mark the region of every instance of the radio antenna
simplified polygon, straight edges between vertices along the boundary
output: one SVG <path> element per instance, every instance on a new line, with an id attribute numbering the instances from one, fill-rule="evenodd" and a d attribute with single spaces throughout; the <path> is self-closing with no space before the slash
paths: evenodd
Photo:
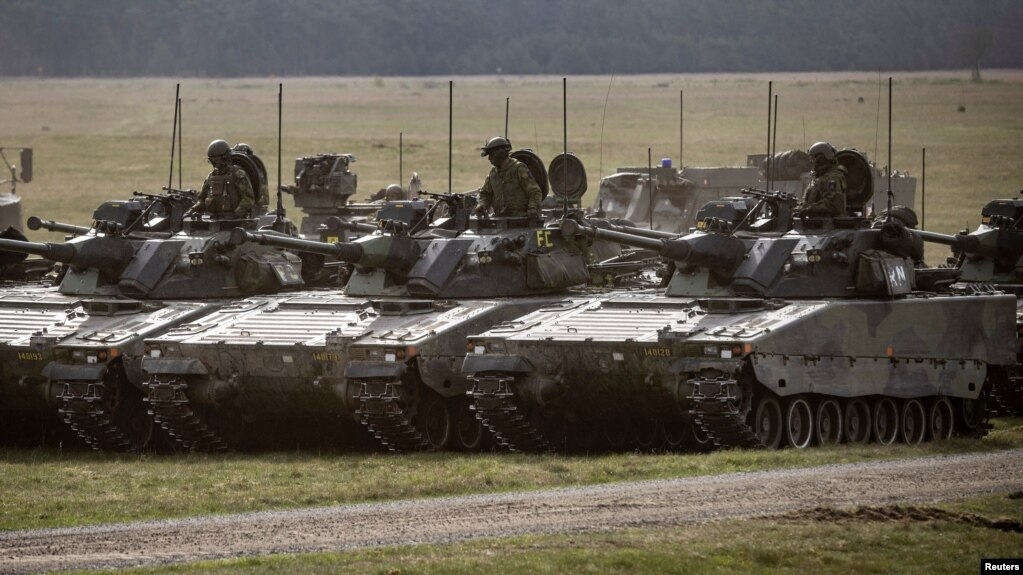
<path id="1" fill-rule="evenodd" d="M 891 188 L 892 164 L 892 77 L 889 77 L 888 82 L 888 148 L 887 185 L 887 197 L 888 213 L 886 221 L 890 221 L 892 216 L 892 206 L 894 195 Z"/>
<path id="2" fill-rule="evenodd" d="M 182 168 L 183 164 L 182 159 L 183 137 L 182 126 L 183 128 L 182 111 L 182 100 L 177 97 L 177 104 L 178 116 L 177 120 L 178 132 L 178 163 L 179 185 L 179 189 L 183 189 L 182 182 Z"/>
<path id="3" fill-rule="evenodd" d="M 399 177 L 398 181 L 399 185 L 404 186 L 403 181 L 403 132 L 399 132 Z M 404 197 L 404 191 L 403 194 Z"/>
<path id="4" fill-rule="evenodd" d="M 452 194 L 452 158 L 453 136 L 453 81 L 449 79 L 449 135 L 448 158 L 448 194 Z"/>
<path id="5" fill-rule="evenodd" d="M 767 129 L 766 172 L 765 174 L 768 191 L 770 191 L 772 160 L 771 155 L 771 137 L 772 115 L 772 104 L 773 82 L 769 81 L 768 109 L 767 124 Z"/>
<path id="6" fill-rule="evenodd" d="M 875 128 L 875 144 L 873 157 L 877 160 L 878 154 L 879 124 L 881 106 L 882 86 L 881 71 L 878 67 L 878 85 L 877 106 Z"/>
<path id="7" fill-rule="evenodd" d="M 649 229 L 653 231 L 653 215 L 654 197 L 656 186 L 655 188 L 652 172 L 652 149 L 648 147 L 648 184 L 650 187 L 648 212 L 649 220 Z"/>
<path id="8" fill-rule="evenodd" d="M 283 91 L 283 84 L 279 82 L 278 109 L 278 145 L 277 186 L 277 203 L 276 218 L 272 228 L 277 231 L 284 232 L 284 219 L 285 213 L 283 205 L 282 192 L 282 113 Z"/>
<path id="9" fill-rule="evenodd" d="M 606 94 L 605 99 L 602 117 L 599 147 L 598 179 L 603 174 L 602 167 L 602 147 L 606 114 L 610 93 L 614 78 L 614 72 L 611 76 Z"/>
<path id="10" fill-rule="evenodd" d="M 567 77 L 563 77 L 563 153 L 563 190 L 564 196 L 562 197 L 563 209 L 563 219 L 567 218 L 568 208 L 568 160 L 567 137 Z"/>
<path id="11" fill-rule="evenodd" d="M 922 150 L 922 159 L 921 182 L 921 229 L 926 229 L 925 221 L 926 197 L 926 149 L 925 146 Z"/>
<path id="12" fill-rule="evenodd" d="M 510 97 L 506 97 L 506 106 L 505 121 L 504 136 L 507 141 L 508 138 L 509 117 L 510 105 Z"/>
<path id="13" fill-rule="evenodd" d="M 771 173 L 772 178 L 769 184 L 776 184 L 773 180 L 773 169 L 777 152 L 776 144 L 778 113 L 778 95 L 774 95 L 774 113 L 772 139 L 772 149 L 770 157 L 770 163 L 772 168 Z M 771 191 L 770 185 L 768 191 Z"/>
<path id="14" fill-rule="evenodd" d="M 172 127 L 172 144 L 170 154 L 170 166 L 168 182 L 168 189 L 172 188 L 173 183 L 174 162 L 176 143 L 178 120 L 178 107 L 180 88 L 180 83 L 176 84 L 175 97 L 175 104 L 174 117 Z"/>

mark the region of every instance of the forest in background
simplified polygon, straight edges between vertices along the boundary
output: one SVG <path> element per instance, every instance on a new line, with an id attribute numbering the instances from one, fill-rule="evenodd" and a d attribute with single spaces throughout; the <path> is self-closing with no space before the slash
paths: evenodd
<path id="1" fill-rule="evenodd" d="M 622 2 L 603 0 L 517 0 L 511 3 L 480 0 L 291 0 L 0 0 L 0 76 L 89 77 L 167 76 L 172 77 L 312 76 L 324 75 L 587 74 L 974 69 L 1023 67 L 1023 2 L 1013 0 L 645 0 Z"/>

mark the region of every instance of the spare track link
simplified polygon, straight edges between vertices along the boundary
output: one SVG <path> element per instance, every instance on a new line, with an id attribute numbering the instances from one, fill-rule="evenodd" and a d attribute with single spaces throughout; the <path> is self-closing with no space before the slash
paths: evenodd
<path id="1" fill-rule="evenodd" d="M 511 384 L 514 380 L 514 374 L 489 376 L 469 376 L 473 388 L 468 393 L 472 400 L 471 409 L 476 410 L 476 416 L 489 431 L 497 444 L 513 452 L 552 452 L 552 447 L 543 436 L 518 409 L 514 404 Z"/>
<path id="2" fill-rule="evenodd" d="M 94 450 L 128 451 L 132 449 L 131 441 L 111 419 L 103 404 L 103 397 L 106 386 L 104 382 L 63 381 L 63 392 L 58 397 L 61 403 L 61 407 L 58 412 L 66 423 Z"/>
<path id="3" fill-rule="evenodd" d="M 696 377 L 688 380 L 690 393 L 687 397 L 693 422 L 699 426 L 717 448 L 741 448 L 760 449 L 765 448 L 764 444 L 747 423 L 745 415 L 738 412 L 735 406 L 735 400 L 740 392 L 738 381 L 727 377 L 709 378 Z"/>
<path id="4" fill-rule="evenodd" d="M 144 384 L 148 392 L 144 400 L 150 407 L 148 413 L 153 417 L 155 422 L 168 432 L 172 440 L 190 452 L 203 451 L 226 451 L 229 447 L 216 433 L 203 423 L 190 406 L 186 393 L 187 383 L 180 378 L 172 378 L 167 381 L 160 380 L 156 375 Z"/>
<path id="5" fill-rule="evenodd" d="M 357 381 L 360 390 L 359 401 L 359 408 L 356 412 L 361 424 L 390 451 L 397 453 L 420 451 L 433 451 L 432 447 L 422 433 L 413 425 L 400 405 L 400 398 L 397 393 L 398 386 L 402 385 L 401 380 L 379 381 Z"/>

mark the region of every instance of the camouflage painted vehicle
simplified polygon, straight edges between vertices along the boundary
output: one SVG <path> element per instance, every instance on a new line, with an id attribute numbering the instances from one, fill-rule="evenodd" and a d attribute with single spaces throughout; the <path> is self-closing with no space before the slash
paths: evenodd
<path id="1" fill-rule="evenodd" d="M 916 233 L 925 240 L 950 246 L 954 254 L 949 263 L 962 272 L 958 280 L 967 285 L 992 285 L 1017 297 L 1016 323 L 1017 327 L 1017 364 L 992 376 L 990 394 L 987 405 L 994 415 L 1023 415 L 1023 332 L 1023 198 L 991 200 L 982 210 L 980 227 L 971 232 L 963 231 L 956 235 L 947 235 L 921 231 Z"/>
<path id="2" fill-rule="evenodd" d="M 356 204 L 349 201 L 357 192 L 358 176 L 350 170 L 350 165 L 356 161 L 355 155 L 331 153 L 306 156 L 294 159 L 295 185 L 283 187 L 282 191 L 293 196 L 295 204 L 304 214 L 299 230 L 299 235 L 304 238 L 325 241 L 348 241 L 362 234 L 337 229 L 332 218 L 342 218 L 347 221 L 358 222 L 367 222 L 372 219 L 381 206 L 375 203 Z"/>
<path id="3" fill-rule="evenodd" d="M 559 230 L 524 218 L 479 219 L 472 216 L 475 203 L 471 195 L 436 195 L 433 210 L 447 214 L 426 225 L 411 226 L 382 219 L 380 231 L 345 244 L 304 241 L 266 233 L 238 232 L 235 240 L 314 252 L 355 264 L 343 295 L 322 294 L 271 298 L 250 297 L 147 341 L 147 355 L 141 367 L 150 375 L 150 388 L 175 392 L 159 395 L 160 400 L 187 406 L 196 421 L 213 426 L 260 419 L 283 413 L 299 413 L 322 419 L 341 417 L 364 425 L 384 446 L 395 451 L 434 449 L 479 450 L 485 435 L 467 406 L 467 383 L 461 372 L 466 336 L 558 300 L 566 291 L 583 287 L 591 280 L 589 265 L 595 253 L 620 252 L 620 247 L 600 242 L 565 240 Z M 188 447 L 204 449 L 209 443 L 196 442 Z"/>
<path id="4" fill-rule="evenodd" d="M 167 195 L 136 201 L 106 203 L 95 212 L 96 224 L 85 234 L 61 244 L 0 240 L 0 250 L 36 254 L 64 264 L 58 287 L 7 290 L 0 295 L 0 411 L 21 415 L 59 412 L 61 418 L 95 449 L 143 448 L 153 436 L 153 421 L 148 412 L 140 367 L 144 339 L 211 312 L 241 297 L 305 288 L 301 258 L 283 250 L 256 245 L 233 245 L 229 240 L 233 229 L 257 230 L 256 220 L 220 220 L 184 215 L 193 198 L 177 191 Z M 35 221 L 42 228 L 80 232 L 68 225 Z"/>
<path id="5" fill-rule="evenodd" d="M 672 260 L 676 268 L 663 294 L 614 294 L 566 299 L 469 338 L 463 373 L 471 380 L 473 404 L 499 445 L 515 450 L 590 449 L 599 441 L 613 449 L 689 445 L 700 447 L 799 447 L 846 442 L 910 443 L 985 432 L 983 400 L 993 375 L 1016 362 L 1015 298 L 980 287 L 963 292 L 948 289 L 960 271 L 946 268 L 916 269 L 902 242 L 908 231 L 895 225 L 872 230 L 860 213 L 872 194 L 869 178 L 858 188 L 850 187 L 848 217 L 784 221 L 789 196 L 761 193 L 751 229 L 697 231 L 676 239 L 657 239 L 565 221 L 561 231 L 566 238 L 582 236 L 649 248 Z"/>
<path id="6" fill-rule="evenodd" d="M 753 188 L 766 188 L 766 154 L 752 154 L 747 157 L 747 166 L 723 167 L 702 167 L 686 166 L 680 169 L 672 167 L 670 158 L 662 160 L 662 165 L 653 168 L 654 190 L 652 211 L 648 171 L 646 167 L 619 167 L 616 173 L 602 178 L 598 192 L 590 209 L 591 213 L 603 213 L 607 218 L 626 220 L 638 226 L 676 233 L 685 233 L 697 225 L 696 216 L 698 211 L 709 202 L 739 196 L 742 189 Z M 809 182 L 811 165 L 809 158 L 802 150 L 790 150 L 776 155 L 770 191 L 779 191 L 799 198 Z M 895 194 L 895 203 L 912 206 L 915 199 L 916 179 L 903 171 L 892 174 L 892 189 Z M 875 188 L 880 189 L 882 180 L 887 187 L 887 173 L 870 165 L 868 172 Z M 860 163 L 863 153 L 848 148 L 842 152 L 839 161 Z M 651 210 L 654 218 L 651 226 Z"/>

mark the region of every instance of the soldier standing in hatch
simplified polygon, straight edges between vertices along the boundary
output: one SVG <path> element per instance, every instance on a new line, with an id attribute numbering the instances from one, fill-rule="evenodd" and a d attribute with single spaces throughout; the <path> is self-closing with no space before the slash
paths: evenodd
<path id="1" fill-rule="evenodd" d="M 476 209 L 477 215 L 486 217 L 492 209 L 495 216 L 526 217 L 534 219 L 539 217 L 542 192 L 526 165 L 510 157 L 511 143 L 503 137 L 496 137 L 489 140 L 481 150 L 481 156 L 487 156 L 493 167 L 480 190 L 478 205 Z"/>
<path id="2" fill-rule="evenodd" d="M 813 161 L 812 179 L 804 193 L 802 200 L 794 209 L 794 216 L 821 217 L 840 217 L 845 215 L 846 209 L 846 169 L 837 162 L 837 150 L 829 143 L 825 142 L 817 142 L 807 150 Z"/>
<path id="3" fill-rule="evenodd" d="M 245 219 L 250 218 L 255 201 L 255 194 L 247 176 L 243 170 L 230 162 L 231 147 L 225 140 L 215 140 L 207 147 L 208 161 L 215 167 L 205 180 L 197 201 L 192 209 L 197 213 L 209 212 L 213 218 L 234 218 Z"/>

